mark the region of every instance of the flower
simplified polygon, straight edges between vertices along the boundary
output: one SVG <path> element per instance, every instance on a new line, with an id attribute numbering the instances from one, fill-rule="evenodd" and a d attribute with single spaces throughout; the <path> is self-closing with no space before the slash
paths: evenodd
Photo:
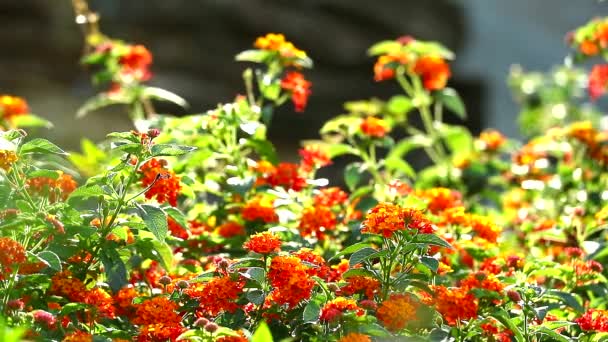
<path id="1" fill-rule="evenodd" d="M 286 189 L 291 189 L 295 191 L 299 191 L 303 189 L 306 185 L 306 181 L 299 173 L 299 166 L 296 164 L 283 162 L 278 164 L 274 170 L 267 175 L 264 179 L 264 181 L 273 187 L 281 186 Z"/>
<path id="2" fill-rule="evenodd" d="M 167 223 L 169 231 L 170 232 L 172 236 L 185 240 L 186 239 L 188 239 L 189 235 L 188 231 L 172 218 L 169 216 L 167 216 Z"/>
<path id="3" fill-rule="evenodd" d="M 285 58 L 307 58 L 306 52 L 297 48 L 290 42 L 286 40 L 283 34 L 268 33 L 264 36 L 257 38 L 254 44 L 256 48 L 269 51 L 274 51 L 279 52 L 280 55 Z M 286 64 L 291 64 L 288 62 L 283 62 Z"/>
<path id="4" fill-rule="evenodd" d="M 278 217 L 272 204 L 272 201 L 258 197 L 251 200 L 245 204 L 241 211 L 242 218 L 248 221 L 256 221 L 260 220 L 266 223 L 273 223 L 278 222 Z"/>
<path id="5" fill-rule="evenodd" d="M 0 280 L 3 273 L 4 274 L 8 274 L 12 272 L 14 266 L 26 262 L 26 255 L 25 248 L 18 242 L 8 237 L 0 237 Z"/>
<path id="6" fill-rule="evenodd" d="M 303 209 L 298 228 L 302 237 L 309 237 L 313 236 L 320 240 L 324 240 L 326 231 L 335 229 L 337 222 L 336 216 L 329 208 L 320 206 L 307 207 Z"/>
<path id="7" fill-rule="evenodd" d="M 272 292 L 267 296 L 265 306 L 269 306 L 273 303 L 280 305 L 287 305 L 290 309 L 296 306 L 302 301 L 310 298 L 315 282 L 307 273 L 308 269 L 297 256 L 275 256 L 271 261 L 268 277 L 270 283 L 274 288 Z"/>
<path id="8" fill-rule="evenodd" d="M 16 155 L 15 151 L 5 150 L 0 150 L 0 169 L 4 169 L 5 171 L 9 171 L 12 165 L 18 160 L 18 156 Z"/>
<path id="9" fill-rule="evenodd" d="M 495 275 L 488 273 L 482 272 L 478 272 L 469 274 L 466 278 L 461 281 L 460 286 L 464 288 L 473 289 L 478 288 L 496 292 L 502 294 L 505 286 Z"/>
<path id="10" fill-rule="evenodd" d="M 360 127 L 361 132 L 365 135 L 371 137 L 377 138 L 381 138 L 385 136 L 390 130 L 390 128 L 385 120 L 371 116 L 368 116 L 361 122 Z"/>
<path id="11" fill-rule="evenodd" d="M 436 309 L 443 317 L 446 323 L 452 326 L 456 325 L 458 321 L 470 319 L 477 317 L 478 301 L 473 294 L 470 293 L 468 288 L 464 287 L 454 288 L 447 288 L 444 286 L 433 286 L 431 287 L 435 292 L 435 305 Z"/>
<path id="12" fill-rule="evenodd" d="M 268 254 L 280 251 L 281 245 L 281 239 L 276 235 L 272 233 L 268 232 L 263 232 L 251 236 L 249 240 L 242 246 L 246 249 L 253 252 L 261 254 Z"/>
<path id="13" fill-rule="evenodd" d="M 504 145 L 506 141 L 506 137 L 500 132 L 496 130 L 490 129 L 491 130 L 486 130 L 481 133 L 479 137 L 480 147 L 482 150 L 493 151 L 497 151 L 500 147 Z"/>
<path id="14" fill-rule="evenodd" d="M 603 64 L 601 65 L 595 65 L 592 69 L 588 79 L 588 94 L 592 100 L 596 100 L 605 93 L 606 89 L 608 85 L 608 64 Z"/>
<path id="15" fill-rule="evenodd" d="M 347 285 L 340 289 L 340 293 L 344 295 L 351 296 L 355 294 L 360 293 L 364 294 L 367 299 L 373 299 L 375 295 L 379 292 L 380 286 L 380 282 L 376 279 L 366 276 L 351 276 L 346 279 Z"/>
<path id="16" fill-rule="evenodd" d="M 281 88 L 285 90 L 290 91 L 292 96 L 292 101 L 294 104 L 296 112 L 303 112 L 308 102 L 308 98 L 312 92 L 310 90 L 312 83 L 308 81 L 304 78 L 304 75 L 299 72 L 292 71 L 287 74 L 281 81 Z"/>
<path id="17" fill-rule="evenodd" d="M 94 307 L 94 313 L 100 317 L 111 318 L 115 318 L 115 309 L 113 305 L 113 298 L 104 290 L 100 288 L 95 288 L 85 293 L 84 292 L 82 301 L 87 304 Z"/>
<path id="18" fill-rule="evenodd" d="M 164 296 L 157 296 L 152 298 L 148 299 L 137 305 L 135 316 L 132 322 L 138 325 L 152 325 L 156 324 L 171 325 L 179 325 L 181 322 L 181 316 L 177 314 L 178 305 Z"/>
<path id="19" fill-rule="evenodd" d="M 6 95 L 0 95 L 0 119 L 11 120 L 16 117 L 27 114 L 29 111 L 28 104 L 23 98 L 14 96 Z"/>
<path id="20" fill-rule="evenodd" d="M 451 189 L 438 187 L 424 190 L 419 190 L 415 192 L 416 196 L 428 201 L 428 210 L 432 212 L 433 214 L 437 214 L 449 208 L 463 205 L 461 201 L 462 197 L 459 192 Z"/>
<path id="21" fill-rule="evenodd" d="M 149 188 L 145 194 L 146 199 L 150 199 L 156 196 L 156 200 L 160 203 L 168 202 L 172 206 L 177 206 L 177 198 L 181 189 L 180 178 L 171 170 L 166 170 L 166 161 L 152 158 L 141 166 L 140 171 L 142 172 L 142 176 L 141 180 L 143 188 Z"/>
<path id="22" fill-rule="evenodd" d="M 55 325 L 57 321 L 56 322 L 56 317 L 52 314 L 46 311 L 42 310 L 36 310 L 32 312 L 32 313 L 34 321 L 37 323 L 43 324 L 47 326 L 47 328 L 53 328 Z"/>
<path id="23" fill-rule="evenodd" d="M 245 336 L 243 332 L 239 330 L 239 331 L 235 332 L 239 335 L 237 336 L 229 336 L 227 335 L 218 337 L 215 341 L 218 342 L 249 342 L 249 339 Z"/>
<path id="24" fill-rule="evenodd" d="M 51 279 L 50 293 L 57 295 L 62 296 L 72 301 L 77 302 L 82 302 L 83 296 L 87 291 L 85 286 L 83 282 L 79 279 L 74 277 L 69 270 L 64 270 L 64 271 L 56 273 Z"/>
<path id="25" fill-rule="evenodd" d="M 339 188 L 337 187 L 331 187 L 327 188 L 324 188 L 318 191 L 313 199 L 315 205 L 317 206 L 332 207 L 336 205 L 341 205 L 345 203 L 348 199 L 348 194 Z"/>
<path id="26" fill-rule="evenodd" d="M 379 321 L 389 330 L 395 332 L 403 329 L 410 322 L 417 319 L 416 315 L 419 303 L 415 301 L 413 296 L 406 294 L 391 294 L 389 298 L 383 302 L 377 310 L 377 316 Z"/>
<path id="27" fill-rule="evenodd" d="M 151 73 L 148 69 L 152 62 L 152 55 L 148 49 L 141 45 L 136 45 L 132 46 L 129 46 L 126 53 L 122 56 L 120 58 L 119 62 L 122 67 L 121 74 L 131 77 L 139 81 L 145 81 L 151 79 Z"/>
<path id="28" fill-rule="evenodd" d="M 451 75 L 450 67 L 443 58 L 433 55 L 427 55 L 419 58 L 414 66 L 413 71 L 422 78 L 423 86 L 430 91 L 443 89 L 446 85 L 448 79 Z"/>
<path id="29" fill-rule="evenodd" d="M 322 307 L 320 315 L 320 320 L 326 322 L 330 322 L 334 321 L 342 316 L 345 311 L 355 311 L 358 316 L 364 315 L 364 310 L 357 306 L 356 300 L 349 299 L 342 297 L 338 297 L 328 302 Z"/>
<path id="30" fill-rule="evenodd" d="M 306 272 L 311 276 L 316 276 L 325 280 L 327 280 L 329 275 L 331 271 L 327 264 L 325 260 L 321 255 L 309 248 L 300 248 L 300 249 L 292 254 L 292 255 L 297 257 L 301 260 L 305 262 L 314 267 L 310 267 Z"/>
<path id="31" fill-rule="evenodd" d="M 301 165 L 302 170 L 306 172 L 310 172 L 317 168 L 323 167 L 332 164 L 331 160 L 328 155 L 326 150 L 320 145 L 306 145 L 305 147 L 299 150 L 299 154 L 302 158 Z"/>
<path id="32" fill-rule="evenodd" d="M 338 342 L 371 342 L 372 340 L 366 335 L 358 333 L 349 333 L 338 340 Z"/>
<path id="33" fill-rule="evenodd" d="M 27 180 L 27 185 L 31 192 L 41 195 L 48 196 L 49 200 L 54 203 L 59 199 L 66 201 L 70 194 L 77 188 L 77 184 L 71 175 L 63 173 L 62 171 L 58 171 L 58 178 L 42 177 L 34 177 Z"/>
<path id="34" fill-rule="evenodd" d="M 578 324 L 582 330 L 589 331 L 608 332 L 608 311 L 604 310 L 591 309 L 586 312 L 580 317 L 573 321 Z"/>
<path id="35" fill-rule="evenodd" d="M 362 233 L 377 234 L 389 238 L 397 231 L 411 230 L 409 229 L 417 230 L 421 233 L 426 234 L 433 232 L 433 227 L 431 223 L 424 215 L 421 211 L 411 208 L 403 208 L 397 205 L 385 202 L 381 202 L 369 211 L 363 223 Z"/>
<path id="36" fill-rule="evenodd" d="M 240 224 L 234 221 L 229 221 L 217 227 L 216 231 L 218 235 L 219 235 L 224 238 L 230 238 L 232 237 L 245 235 L 246 232 L 244 227 Z"/>
<path id="37" fill-rule="evenodd" d="M 125 316 L 131 318 L 135 313 L 136 309 L 136 305 L 133 304 L 133 300 L 140 294 L 134 287 L 130 286 L 122 288 L 113 296 L 114 302 L 115 311 L 117 315 L 121 316 Z"/>
<path id="38" fill-rule="evenodd" d="M 395 77 L 395 70 L 399 65 L 403 65 L 407 64 L 408 60 L 407 54 L 403 52 L 396 52 L 388 54 L 379 56 L 374 66 L 374 80 L 378 82 L 382 81 L 389 80 Z"/>
<path id="39" fill-rule="evenodd" d="M 234 313 L 239 307 L 237 301 L 242 293 L 245 282 L 241 280 L 233 280 L 228 276 L 222 276 L 213 278 L 201 288 L 189 293 L 200 301 L 200 310 L 206 315 L 215 316 L 223 312 L 227 312 Z"/>

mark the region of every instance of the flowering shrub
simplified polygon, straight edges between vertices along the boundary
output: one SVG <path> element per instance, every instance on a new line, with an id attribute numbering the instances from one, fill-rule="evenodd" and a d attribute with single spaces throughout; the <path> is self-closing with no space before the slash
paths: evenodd
<path id="1" fill-rule="evenodd" d="M 165 90 L 147 86 L 153 56 L 145 47 L 107 38 L 95 30 L 88 32 L 84 64 L 92 67 L 94 83 L 104 85 L 103 91 L 85 104 L 77 115 L 94 115 L 95 108 L 122 103 L 134 122 L 134 131 L 109 133 L 104 143 L 83 142 L 83 151 L 68 153 L 48 140 L 29 137 L 27 127 L 51 125 L 30 113 L 25 99 L 10 95 L 0 95 L 0 335 L 3 341 L 26 339 L 64 341 L 265 341 L 285 339 L 319 341 L 429 340 L 436 341 L 603 341 L 608 335 L 606 284 L 608 197 L 608 136 L 598 110 L 584 104 L 588 96 L 593 101 L 607 92 L 608 80 L 604 65 L 595 66 L 587 78 L 585 70 L 565 65 L 549 75 L 514 70 L 509 81 L 522 108 L 520 123 L 528 140 L 521 144 L 492 129 L 473 137 L 465 127 L 443 123 L 444 109 L 464 119 L 467 113 L 456 91 L 448 87 L 452 53 L 440 44 L 406 37 L 374 44 L 368 53 L 378 59 L 372 69 L 375 81 L 396 82 L 403 92 L 385 100 L 356 101 L 345 104 L 346 113 L 328 121 L 320 130 L 320 139 L 302 146 L 299 163 L 280 162 L 266 134 L 275 108 L 291 100 L 297 113 L 305 110 L 312 86 L 302 70 L 313 66 L 310 57 L 280 34 L 267 34 L 235 58 L 251 65 L 244 71 L 245 94 L 202 114 L 174 117 L 155 114 L 153 100 L 166 100 L 185 106 L 185 100 Z M 608 19 L 597 19 L 568 35 L 575 63 L 602 55 L 608 47 Z M 315 177 L 318 170 L 344 154 L 355 160 L 344 168 L 344 190 Z M 422 149 L 433 163 L 417 171 L 403 158 L 414 149 Z M 390 134 L 400 131 L 407 136 L 397 142 Z M 420 115 L 420 127 L 409 120 Z"/>

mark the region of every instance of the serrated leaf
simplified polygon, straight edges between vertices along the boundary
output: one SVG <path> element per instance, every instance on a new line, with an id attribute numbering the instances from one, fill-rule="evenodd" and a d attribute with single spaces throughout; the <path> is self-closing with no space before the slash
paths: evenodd
<path id="1" fill-rule="evenodd" d="M 71 205 L 76 201 L 81 200 L 79 201 L 85 200 L 92 197 L 96 197 L 103 196 L 105 193 L 102 187 L 98 185 L 86 185 L 79 187 L 69 195 L 67 202 Z"/>
<path id="2" fill-rule="evenodd" d="M 155 206 L 146 204 L 137 205 L 137 211 L 139 216 L 141 217 L 149 231 L 160 241 L 164 241 L 167 235 L 168 227 L 166 215 L 163 210 Z"/>
<path id="3" fill-rule="evenodd" d="M 438 236 L 434 234 L 418 234 L 413 238 L 411 242 L 416 243 L 418 243 L 430 245 L 435 245 L 452 249 L 453 248 L 449 243 Z"/>
<path id="4" fill-rule="evenodd" d="M 428 268 L 433 272 L 436 273 L 439 266 L 439 261 L 436 259 L 431 257 L 423 256 L 420 258 L 420 262 Z"/>
<path id="5" fill-rule="evenodd" d="M 525 339 L 520 329 L 512 322 L 510 317 L 508 313 L 503 309 L 495 309 L 490 315 L 495 318 L 513 333 L 513 336 L 517 342 L 525 342 Z"/>
<path id="6" fill-rule="evenodd" d="M 364 276 L 369 277 L 376 278 L 376 274 L 372 271 L 361 268 L 355 268 L 349 270 L 342 274 L 342 278 L 346 279 L 350 277 L 357 276 Z"/>
<path id="7" fill-rule="evenodd" d="M 458 94 L 454 89 L 450 88 L 445 88 L 438 93 L 439 101 L 447 108 L 457 115 L 460 119 L 465 120 L 467 116 L 466 109 L 462 100 Z"/>
<path id="8" fill-rule="evenodd" d="M 360 242 L 349 246 L 343 249 L 338 253 L 333 256 L 329 259 L 330 261 L 344 255 L 351 254 L 363 248 L 372 246 L 371 245 L 371 244 L 367 242 Z"/>
<path id="9" fill-rule="evenodd" d="M 263 268 L 257 267 L 251 267 L 245 272 L 240 274 L 247 278 L 253 280 L 259 284 L 263 284 L 265 281 L 265 272 Z"/>
<path id="10" fill-rule="evenodd" d="M 151 153 L 153 157 L 164 156 L 178 156 L 183 155 L 196 150 L 196 147 L 187 146 L 183 145 L 161 144 L 156 144 L 158 145 L 153 145 L 151 149 Z"/>
<path id="11" fill-rule="evenodd" d="M 259 305 L 263 304 L 265 298 L 264 293 L 262 290 L 256 289 L 247 292 L 246 297 L 249 301 L 257 305 Z"/>
<path id="12" fill-rule="evenodd" d="M 376 249 L 370 247 L 367 247 L 360 249 L 353 253 L 349 259 L 349 263 L 350 267 L 353 267 L 358 264 L 374 255 L 378 252 Z"/>
<path id="13" fill-rule="evenodd" d="M 360 182 L 362 177 L 361 164 L 362 163 L 357 162 L 349 164 L 345 167 L 344 174 L 344 180 L 346 184 L 350 191 L 354 191 L 354 190 Z"/>
<path id="14" fill-rule="evenodd" d="M 57 146 L 49 141 L 45 139 L 40 138 L 36 138 L 23 144 L 19 151 L 20 155 L 34 153 L 48 154 L 69 155 L 67 153 Z"/>
<path id="15" fill-rule="evenodd" d="M 100 258 L 104 266 L 106 276 L 106 280 L 113 292 L 115 293 L 125 286 L 128 282 L 127 277 L 127 272 L 126 267 L 120 256 L 116 250 L 111 248 L 105 248 L 101 254 Z"/>

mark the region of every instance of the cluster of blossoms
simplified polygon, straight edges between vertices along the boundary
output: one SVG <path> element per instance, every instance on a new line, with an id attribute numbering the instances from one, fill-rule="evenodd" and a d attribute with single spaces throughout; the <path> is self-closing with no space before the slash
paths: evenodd
<path id="1" fill-rule="evenodd" d="M 574 48 L 579 59 L 584 59 L 600 55 L 606 52 L 608 48 L 608 19 L 604 18 L 597 18 L 592 20 L 585 25 L 568 34 L 567 39 L 572 48 Z M 604 94 L 608 86 L 608 64 L 597 64 L 592 69 L 588 79 L 588 92 L 591 99 L 595 100 Z"/>
<path id="2" fill-rule="evenodd" d="M 435 51 L 422 42 L 408 36 L 399 38 L 395 41 L 394 48 L 386 53 L 379 56 L 374 67 L 374 77 L 376 81 L 384 81 L 394 78 L 398 72 L 416 75 L 421 78 L 423 87 L 429 91 L 442 90 L 446 85 L 448 80 L 451 75 L 451 71 L 449 66 L 445 60 L 446 55 L 439 51 Z M 403 68 L 403 72 L 398 70 Z"/>
<path id="3" fill-rule="evenodd" d="M 147 189 L 145 195 L 149 199 L 155 197 L 159 203 L 164 203 L 166 202 L 173 206 L 177 206 L 177 201 L 181 188 L 180 177 L 176 175 L 174 171 L 167 169 L 167 163 L 165 160 L 161 159 L 152 158 L 140 167 L 140 172 L 142 173 L 141 180 L 142 187 Z"/>
<path id="4" fill-rule="evenodd" d="M 5 128 L 11 127 L 11 121 L 20 116 L 27 115 L 29 112 L 29 107 L 27 103 L 23 98 L 14 96 L 6 95 L 0 95 L 0 129 L 4 127 Z"/>
<path id="5" fill-rule="evenodd" d="M 362 224 L 362 233 L 375 234 L 381 235 L 386 238 L 392 237 L 396 232 L 403 231 L 415 231 L 424 234 L 428 234 L 433 233 L 434 229 L 433 225 L 429 219 L 419 210 L 411 208 L 404 208 L 398 205 L 390 203 L 381 203 L 370 210 Z"/>

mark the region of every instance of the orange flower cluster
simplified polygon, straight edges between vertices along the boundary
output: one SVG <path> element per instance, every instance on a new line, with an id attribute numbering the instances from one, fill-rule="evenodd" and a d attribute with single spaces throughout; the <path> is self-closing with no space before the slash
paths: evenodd
<path id="1" fill-rule="evenodd" d="M 397 52 L 379 56 L 374 66 L 374 79 L 378 82 L 393 79 L 395 76 L 395 69 L 400 65 L 406 65 L 408 62 L 408 57 L 406 53 L 402 52 Z"/>
<path id="2" fill-rule="evenodd" d="M 242 331 L 237 331 L 238 336 L 221 336 L 219 337 L 214 341 L 219 342 L 249 342 L 249 340 L 244 334 Z"/>
<path id="3" fill-rule="evenodd" d="M 270 232 L 261 232 L 250 237 L 249 241 L 245 242 L 243 247 L 248 250 L 260 254 L 267 254 L 279 252 L 282 244 L 281 239 L 276 235 Z"/>
<path id="4" fill-rule="evenodd" d="M 199 290 L 191 294 L 200 301 L 200 310 L 204 315 L 215 316 L 223 312 L 228 312 L 232 313 L 240 307 L 236 302 L 242 293 L 245 282 L 241 280 L 233 280 L 228 276 L 221 276 L 212 279 Z"/>
<path id="5" fill-rule="evenodd" d="M 77 184 L 71 175 L 59 171 L 59 176 L 55 179 L 47 177 L 35 177 L 27 180 L 27 186 L 32 193 L 48 196 L 50 202 L 55 202 L 59 199 L 65 201 L 72 192 L 77 188 Z"/>
<path id="6" fill-rule="evenodd" d="M 364 294 L 367 299 L 373 299 L 375 295 L 379 292 L 380 287 L 380 283 L 378 280 L 371 277 L 363 276 L 351 276 L 346 279 L 347 285 L 341 288 L 340 291 L 341 294 L 349 296 L 360 293 Z"/>
<path id="7" fill-rule="evenodd" d="M 122 68 L 121 73 L 124 76 L 132 78 L 139 81 L 146 81 L 150 79 L 152 75 L 149 68 L 152 63 L 152 56 L 149 50 L 145 47 L 141 45 L 134 45 L 132 46 L 128 46 L 126 53 L 120 57 L 119 62 Z"/>
<path id="8" fill-rule="evenodd" d="M 363 334 L 357 333 L 349 333 L 338 340 L 338 342 L 372 342 L 371 338 L 368 336 Z"/>
<path id="9" fill-rule="evenodd" d="M 189 235 L 188 231 L 178 223 L 172 218 L 169 216 L 167 216 L 167 221 L 168 229 L 171 235 L 178 238 L 185 240 L 188 239 Z"/>
<path id="10" fill-rule="evenodd" d="M 317 193 L 313 199 L 315 205 L 317 206 L 332 207 L 336 205 L 341 205 L 345 203 L 348 199 L 348 194 L 339 188 L 337 187 L 331 187 L 327 188 L 323 188 Z"/>
<path id="11" fill-rule="evenodd" d="M 587 147 L 587 151 L 591 158 L 603 164 L 608 164 L 608 149 L 605 144 L 608 143 L 608 132 L 604 131 L 598 131 L 595 129 L 590 121 L 582 121 L 573 123 L 568 127 L 567 131 L 569 136 L 581 142 Z M 606 83 L 608 86 L 608 72 Z"/>
<path id="12" fill-rule="evenodd" d="M 338 297 L 334 299 L 329 301 L 325 304 L 321 310 L 320 316 L 320 320 L 326 322 L 333 322 L 338 319 L 343 315 L 345 311 L 355 311 L 358 316 L 362 316 L 364 314 L 364 310 L 359 307 L 358 306 L 355 300 L 349 299 L 342 297 Z"/>
<path id="13" fill-rule="evenodd" d="M 64 269 L 64 271 L 56 273 L 51 279 L 50 293 L 57 295 L 62 296 L 76 302 L 81 302 L 84 298 L 83 296 L 87 291 L 85 286 L 83 282 L 77 278 L 74 277 L 70 271 Z"/>
<path id="14" fill-rule="evenodd" d="M 288 73 L 281 81 L 281 88 L 285 90 L 290 91 L 292 96 L 292 101 L 294 104 L 296 112 L 302 112 L 306 107 L 308 99 L 312 92 L 311 90 L 312 84 L 310 81 L 307 81 L 302 73 L 294 71 Z"/>
<path id="15" fill-rule="evenodd" d="M 320 240 L 325 240 L 325 232 L 336 228 L 337 220 L 335 215 L 328 207 L 318 206 L 316 207 L 307 207 L 303 209 L 298 228 L 302 237 L 315 237 Z"/>
<path id="16" fill-rule="evenodd" d="M 608 332 L 608 311 L 604 310 L 591 309 L 586 312 L 580 317 L 573 321 L 578 324 L 582 330 L 589 331 Z"/>
<path id="17" fill-rule="evenodd" d="M 141 294 L 133 287 L 129 286 L 130 287 L 125 287 L 119 290 L 113 297 L 114 301 L 115 311 L 117 315 L 121 316 L 125 316 L 129 318 L 133 317 L 136 311 L 136 305 L 133 304 L 133 300 Z"/>
<path id="18" fill-rule="evenodd" d="M 266 299 L 265 306 L 269 306 L 273 303 L 280 305 L 287 305 L 290 310 L 302 301 L 310 298 L 315 282 L 307 273 L 308 269 L 297 256 L 275 256 L 272 260 L 268 274 L 268 278 L 274 289 Z"/>
<path id="19" fill-rule="evenodd" d="M 446 188 L 439 187 L 423 190 L 417 190 L 415 193 L 416 196 L 422 198 L 428 202 L 428 210 L 434 214 L 438 214 L 446 209 L 458 206 L 462 206 L 462 196 L 458 191 Z"/>
<path id="20" fill-rule="evenodd" d="M 257 197 L 253 199 L 246 203 L 242 209 L 241 214 L 244 219 L 248 221 L 262 221 L 266 223 L 273 223 L 278 222 L 278 216 L 276 213 L 272 203 L 273 201 Z"/>
<path id="21" fill-rule="evenodd" d="M 82 302 L 89 305 L 94 309 L 90 311 L 91 316 L 90 319 L 94 321 L 96 317 L 107 318 L 115 318 L 115 309 L 113 305 L 113 297 L 104 290 L 100 288 L 94 288 L 94 289 L 87 291 L 82 294 Z"/>
<path id="22" fill-rule="evenodd" d="M 420 305 L 411 295 L 405 294 L 393 294 L 381 304 L 377 311 L 378 320 L 389 330 L 394 332 L 402 330 L 410 322 L 417 319 L 417 311 Z"/>
<path id="23" fill-rule="evenodd" d="M 4 169 L 5 171 L 9 171 L 12 166 L 18 159 L 18 157 L 14 151 L 6 150 L 0 150 L 0 169 Z"/>
<path id="24" fill-rule="evenodd" d="M 149 340 L 166 340 L 175 335 L 176 331 L 181 331 L 181 316 L 176 312 L 178 305 L 174 302 L 163 296 L 156 296 L 137 305 L 135 317 L 132 321 L 133 323 L 141 326 L 140 331 L 140 339 Z"/>
<path id="25" fill-rule="evenodd" d="M 0 276 L 3 274 L 8 274 L 12 273 L 14 266 L 24 263 L 26 261 L 26 257 L 25 248 L 18 242 L 8 237 L 0 237 Z"/>
<path id="26" fill-rule="evenodd" d="M 10 120 L 15 117 L 27 114 L 29 111 L 28 104 L 23 98 L 14 96 L 6 95 L 0 95 L 0 119 L 6 120 Z"/>
<path id="27" fill-rule="evenodd" d="M 385 136 L 389 131 L 390 133 L 390 128 L 388 124 L 385 120 L 371 116 L 368 116 L 361 122 L 360 127 L 361 132 L 365 135 L 370 137 L 377 138 L 381 138 Z"/>
<path id="28" fill-rule="evenodd" d="M 238 222 L 232 221 L 228 221 L 217 227 L 216 231 L 218 235 L 219 235 L 224 238 L 231 238 L 237 236 L 241 236 L 246 234 L 245 228 L 240 224 Z"/>
<path id="29" fill-rule="evenodd" d="M 88 333 L 83 331 L 78 330 L 66 335 L 62 340 L 62 342 L 91 342 L 93 341 L 93 337 L 92 335 Z"/>
<path id="30" fill-rule="evenodd" d="M 506 137 L 500 132 L 496 130 L 490 129 L 491 130 L 486 130 L 481 133 L 478 140 L 480 145 L 481 150 L 489 151 L 492 152 L 496 151 L 502 147 L 506 142 Z"/>
<path id="31" fill-rule="evenodd" d="M 140 170 L 142 173 L 141 184 L 143 188 L 151 187 L 145 193 L 145 198 L 150 199 L 156 196 L 156 200 L 160 203 L 168 202 L 171 206 L 177 206 L 177 198 L 181 189 L 180 178 L 171 170 L 166 169 L 167 163 L 165 160 L 152 158 L 141 166 Z"/>
<path id="32" fill-rule="evenodd" d="M 262 37 L 258 37 L 255 42 L 254 45 L 256 48 L 269 51 L 275 51 L 279 53 L 282 57 L 287 58 L 303 58 L 307 57 L 306 52 L 297 48 L 290 42 L 286 40 L 284 34 L 278 34 L 270 33 Z"/>
<path id="33" fill-rule="evenodd" d="M 444 286 L 432 286 L 432 288 L 435 292 L 435 298 L 434 302 L 436 310 L 442 315 L 446 323 L 452 326 L 456 325 L 461 320 L 465 320 L 474 318 L 477 316 L 478 306 L 478 301 L 473 294 L 469 293 L 469 288 L 462 287 L 456 288 L 447 288 Z"/>
<path id="34" fill-rule="evenodd" d="M 481 329 L 484 331 L 484 335 L 489 338 L 495 341 L 500 342 L 511 342 L 512 331 L 506 329 L 500 330 L 495 321 L 490 322 L 484 323 L 480 325 Z"/>
<path id="35" fill-rule="evenodd" d="M 414 72 L 421 77 L 424 86 L 428 91 L 439 90 L 445 88 L 448 79 L 451 75 L 450 67 L 449 66 L 444 59 L 436 55 L 427 55 L 419 58 L 416 62 L 413 69 Z"/>
<path id="36" fill-rule="evenodd" d="M 579 30 L 583 32 L 570 33 L 570 38 L 574 46 L 585 56 L 594 56 L 599 54 L 602 49 L 608 48 L 608 22 L 605 18 L 601 19 L 598 18 L 593 20 Z"/>
<path id="37" fill-rule="evenodd" d="M 302 159 L 300 164 L 301 168 L 304 172 L 310 172 L 314 170 L 331 164 L 331 160 L 328 155 L 326 149 L 319 145 L 306 145 L 305 147 L 299 150 L 299 154 Z"/>
<path id="38" fill-rule="evenodd" d="M 314 251 L 309 248 L 301 248 L 292 255 L 297 257 L 302 261 L 306 262 L 311 265 L 315 266 L 308 268 L 307 273 L 311 276 L 316 276 L 321 278 L 327 280 L 330 275 L 331 270 L 327 265 L 326 261 L 321 255 Z"/>
<path id="39" fill-rule="evenodd" d="M 377 205 L 369 211 L 363 223 L 362 233 L 377 234 L 389 238 L 397 231 L 412 230 L 417 230 L 423 234 L 428 234 L 433 232 L 433 227 L 431 222 L 426 218 L 422 212 L 416 209 L 408 208 L 403 208 L 398 205 L 384 202 Z"/>

